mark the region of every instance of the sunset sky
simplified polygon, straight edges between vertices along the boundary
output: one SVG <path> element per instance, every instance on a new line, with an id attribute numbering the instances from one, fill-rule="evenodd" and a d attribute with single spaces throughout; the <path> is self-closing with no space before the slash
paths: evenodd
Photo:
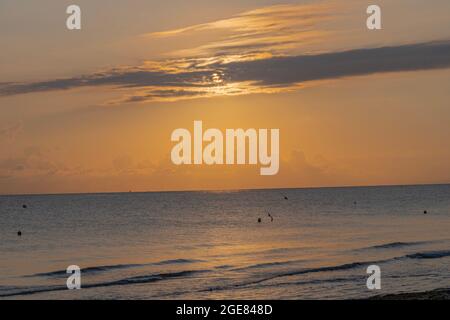
<path id="1" fill-rule="evenodd" d="M 0 8 L 0 194 L 224 189 L 439 183 L 450 183 L 450 1 L 389 0 L 303 1 L 238 0 L 218 1 L 194 0 L 147 1 L 141 0 L 111 1 L 31 1 L 1 0 Z M 280 128 L 280 172 L 274 176 L 259 176 L 259 166 L 174 166 L 170 159 L 172 131 L 177 128 L 192 128 L 194 120 L 202 120 L 205 128 Z M 366 28 L 366 7 L 377 3 L 382 9 L 382 30 L 370 31 Z M 66 6 L 78 4 L 82 11 L 82 30 L 66 30 Z"/>

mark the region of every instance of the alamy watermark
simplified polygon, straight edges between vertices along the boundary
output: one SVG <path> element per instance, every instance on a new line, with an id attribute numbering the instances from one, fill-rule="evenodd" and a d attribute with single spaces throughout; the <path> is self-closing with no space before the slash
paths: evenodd
<path id="1" fill-rule="evenodd" d="M 194 121 L 193 133 L 184 128 L 179 128 L 173 131 L 171 137 L 171 141 L 178 143 L 172 148 L 171 155 L 171 160 L 176 165 L 199 165 L 203 164 L 210 165 L 233 165 L 235 164 L 242 165 L 246 164 L 253 165 L 261 164 L 260 175 L 276 175 L 279 170 L 279 129 L 231 129 L 226 129 L 224 134 L 219 129 L 209 128 L 203 132 L 203 125 L 202 121 Z"/>
<path id="2" fill-rule="evenodd" d="M 381 25 L 381 8 L 377 5 L 370 5 L 369 7 L 368 5 L 366 12 L 370 15 L 367 19 L 366 21 L 366 25 L 369 30 L 379 30 L 382 28 Z"/>
<path id="3" fill-rule="evenodd" d="M 71 265 L 67 267 L 66 271 L 68 274 L 72 274 L 67 278 L 66 285 L 69 290 L 81 289 L 81 270 L 79 266 L 75 265 Z"/>
<path id="4" fill-rule="evenodd" d="M 67 7 L 66 12 L 66 13 L 69 14 L 68 18 L 66 20 L 66 26 L 68 30 L 80 30 L 81 28 L 81 8 L 77 5 L 71 5 Z"/>
<path id="5" fill-rule="evenodd" d="M 369 290 L 380 290 L 381 288 L 381 270 L 379 266 L 377 265 L 370 265 L 367 269 L 367 274 L 370 274 L 366 282 L 366 285 Z"/>

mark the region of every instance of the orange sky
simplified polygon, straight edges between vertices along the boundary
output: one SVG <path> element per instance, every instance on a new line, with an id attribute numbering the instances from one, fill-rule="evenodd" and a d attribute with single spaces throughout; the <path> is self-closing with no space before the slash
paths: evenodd
<path id="1" fill-rule="evenodd" d="M 71 3 L 43 0 L 40 6 L 20 4 L 10 0 L 0 3 L 0 20 L 5 24 L 0 33 L 6 44 L 0 58 L 0 194 L 216 189 L 432 183 L 448 183 L 450 179 L 450 153 L 449 64 L 448 1 L 410 5 L 408 1 L 378 1 L 383 11 L 383 31 L 368 31 L 365 25 L 367 1 L 232 1 L 221 4 L 194 0 L 188 8 L 183 1 L 169 1 L 165 4 L 130 0 L 126 8 L 116 0 L 107 9 L 90 1 L 79 1 L 83 15 L 83 30 L 65 31 L 65 6 Z M 259 166 L 174 166 L 170 160 L 171 132 L 177 128 L 192 128 L 194 120 L 202 120 L 205 128 L 280 128 L 280 173 L 274 176 L 259 176 Z M 387 46 L 388 54 L 376 50 Z M 415 30 L 411 33 L 411 21 L 415 22 Z"/>

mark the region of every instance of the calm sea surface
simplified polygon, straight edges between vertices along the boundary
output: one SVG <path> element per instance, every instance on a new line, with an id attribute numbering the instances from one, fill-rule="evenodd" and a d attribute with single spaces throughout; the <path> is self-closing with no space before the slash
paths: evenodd
<path id="1" fill-rule="evenodd" d="M 334 299 L 363 298 L 380 294 L 423 291 L 450 286 L 450 185 L 429 186 L 340 188 L 241 191 L 231 192 L 193 192 L 15 196 L 0 196 L 0 299 L 261 299 Z M 371 291 L 366 288 L 366 268 L 373 263 L 381 267 L 382 290 Z M 82 290 L 66 290 L 66 268 L 70 265 L 80 265 Z M 17 236 L 18 229 L 22 231 L 22 237 Z M 272 223 L 268 213 L 274 218 Z"/>

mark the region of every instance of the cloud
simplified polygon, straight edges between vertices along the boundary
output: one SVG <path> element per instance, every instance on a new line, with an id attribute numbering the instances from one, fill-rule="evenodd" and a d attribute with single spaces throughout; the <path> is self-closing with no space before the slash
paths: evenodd
<path id="1" fill-rule="evenodd" d="M 318 81 L 388 72 L 400 72 L 448 68 L 450 64 L 450 41 L 431 42 L 396 45 L 387 47 L 355 49 L 338 52 L 305 53 L 298 55 L 299 49 L 306 43 L 322 40 L 324 35 L 331 36 L 325 25 L 333 19 L 346 12 L 346 6 L 342 2 L 333 1 L 325 3 L 276 5 L 243 12 L 229 18 L 175 29 L 144 34 L 145 39 L 188 37 L 193 37 L 207 33 L 200 45 L 179 51 L 166 60 L 146 61 L 136 66 L 123 66 L 71 78 L 53 79 L 41 81 L 16 83 L 0 82 L 0 97 L 32 93 L 66 90 L 88 87 L 106 87 L 119 92 L 119 97 L 105 104 L 137 103 L 151 101 L 174 101 L 188 99 L 251 94 L 258 93 L 276 93 L 296 90 Z M 0 130 L 0 135 L 7 135 Z"/>
<path id="2" fill-rule="evenodd" d="M 316 29 L 319 23 L 330 18 L 334 5 L 328 4 L 316 4 L 312 5 L 298 4 L 286 4 L 260 8 L 242 13 L 230 18 L 176 29 L 150 33 L 144 36 L 155 38 L 184 37 L 202 33 L 220 33 L 217 40 L 197 47 L 179 51 L 176 53 L 186 56 L 225 53 L 229 54 L 233 52 L 238 53 L 257 50 L 263 50 L 272 52 L 289 49 L 307 41 L 316 40 L 329 32 Z"/>
<path id="3" fill-rule="evenodd" d="M 287 57 L 280 57 L 243 63 L 233 63 L 227 66 L 227 72 L 231 74 L 235 81 L 255 81 L 262 85 L 282 85 L 345 77 L 387 72 L 410 71 L 445 68 L 450 67 L 450 41 L 444 42 L 423 43 L 397 46 L 353 50 L 349 51 L 327 53 L 316 55 L 307 55 Z"/>
<path id="4" fill-rule="evenodd" d="M 228 60 L 229 56 L 206 58 L 194 58 L 152 62 L 147 62 L 137 67 L 123 67 L 74 78 L 58 79 L 40 82 L 12 84 L 5 84 L 0 87 L 0 96 L 88 87 L 109 86 L 124 91 L 124 98 L 119 102 L 138 102 L 156 100 L 174 100 L 203 97 L 257 93 L 270 93 L 298 89 L 298 86 L 309 82 L 380 73 L 437 69 L 450 67 L 450 41 L 441 41 L 385 47 L 360 49 L 338 52 L 333 52 L 310 55 L 284 56 L 263 55 L 255 57 L 248 56 L 243 60 Z"/>
<path id="5" fill-rule="evenodd" d="M 21 121 L 18 121 L 20 122 L 12 123 L 0 128 L 0 141 L 4 139 L 5 140 L 9 142 L 14 141 L 19 134 L 21 133 L 23 129 L 23 125 Z"/>
<path id="6" fill-rule="evenodd" d="M 51 154 L 51 150 L 49 149 L 38 146 L 30 146 L 23 149 L 22 152 L 14 156 L 0 158 L 0 176 L 17 178 L 20 177 L 26 177 L 64 175 L 72 175 L 77 174 L 80 172 L 79 168 L 70 168 L 62 162 L 54 160 Z"/>

